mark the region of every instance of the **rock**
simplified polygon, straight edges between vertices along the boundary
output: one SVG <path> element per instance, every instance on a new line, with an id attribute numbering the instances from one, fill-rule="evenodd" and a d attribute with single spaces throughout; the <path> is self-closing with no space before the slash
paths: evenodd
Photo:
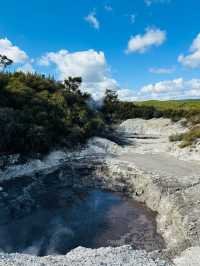
<path id="1" fill-rule="evenodd" d="M 73 250 L 64 256 L 55 256 L 39 257 L 27 255 L 13 254 L 0 254 L 0 266 L 55 266 L 95 266 L 156 266 L 170 266 L 170 264 L 158 259 L 156 260 L 150 257 L 148 253 L 144 251 L 133 250 L 130 246 L 121 246 L 123 247 L 111 248 L 110 247 L 104 248 L 94 249 L 90 249 L 79 247 Z"/>
<path id="2" fill-rule="evenodd" d="M 167 137 L 173 134 L 182 133 L 186 131 L 186 128 L 183 127 L 181 122 L 175 123 L 174 123 L 169 119 L 157 118 L 159 119 L 154 118 L 149 120 L 146 120 L 138 118 L 139 119 L 129 119 L 125 121 L 119 126 L 119 130 L 130 134 L 147 135 L 156 137 Z"/>
<path id="3" fill-rule="evenodd" d="M 195 161 L 200 162 L 200 141 L 198 141 L 189 146 L 183 148 L 179 148 L 179 146 L 180 142 L 176 143 L 171 143 L 170 147 L 169 148 L 169 153 L 171 153 L 171 154 L 179 159 L 187 161 Z"/>
<path id="4" fill-rule="evenodd" d="M 192 247 L 182 252 L 180 256 L 174 259 L 174 264 L 177 266 L 200 266 L 200 248 L 199 246 L 197 247 Z"/>
<path id="5" fill-rule="evenodd" d="M 27 162 L 23 164 L 8 164 L 0 175 L 0 181 L 6 180 L 13 179 L 19 176 L 30 176 L 39 171 L 49 169 L 62 164 L 68 157 L 70 155 L 63 151 L 53 151 L 48 155 L 41 160 L 42 159 L 36 159 L 30 160 Z"/>
<path id="6" fill-rule="evenodd" d="M 189 147 L 181 148 L 179 146 L 180 142 L 169 142 L 169 136 L 186 132 L 188 129 L 184 127 L 182 121 L 175 123 L 168 119 L 160 118 L 158 119 L 152 119 L 148 120 L 138 119 L 130 119 L 125 121 L 118 127 L 118 131 L 123 135 L 125 134 L 132 144 L 132 147 L 126 147 L 123 151 L 133 152 L 133 148 L 135 153 L 142 153 L 140 154 L 149 153 L 153 154 L 156 153 L 166 153 L 175 157 L 181 160 L 190 161 L 200 161 L 200 141 L 196 143 Z"/>
<path id="7" fill-rule="evenodd" d="M 200 229 L 200 164 L 196 162 L 190 162 L 191 151 L 187 149 L 181 150 L 175 143 L 169 143 L 168 138 L 169 134 L 179 133 L 185 130 L 180 123 L 173 123 L 167 119 L 153 119 L 148 121 L 140 119 L 126 120 L 118 129 L 123 138 L 128 138 L 128 144 L 122 147 L 106 139 L 96 138 L 91 139 L 85 149 L 73 152 L 56 151 L 43 159 L 32 160 L 25 164 L 10 165 L 1 172 L 0 185 L 4 191 L 0 193 L 1 213 L 0 217 L 9 215 L 9 204 L 19 214 L 21 204 L 26 212 L 30 212 L 33 207 L 40 205 L 37 199 L 38 193 L 42 193 L 53 186 L 66 186 L 70 188 L 99 188 L 122 192 L 139 201 L 145 203 L 148 207 L 157 212 L 157 229 L 162 235 L 166 242 L 166 250 L 157 255 L 156 258 L 165 253 L 166 257 L 175 258 L 174 263 L 178 266 L 194 265 L 199 261 Z M 95 250 L 80 248 L 73 250 L 65 256 L 52 256 L 41 258 L 19 254 L 0 254 L 0 265 L 74 265 L 135 265 L 139 266 L 170 265 L 155 259 L 145 251 L 134 251 L 128 246 L 116 248 L 103 248 Z M 199 145 L 195 151 L 196 159 L 200 159 Z M 193 246 L 197 247 L 186 250 Z"/>
<path id="8" fill-rule="evenodd" d="M 105 154 L 103 155 L 110 154 L 118 154 L 123 152 L 123 148 L 115 143 L 109 140 L 103 138 L 95 137 L 88 141 L 88 143 L 87 147 L 89 151 L 95 154 Z"/>

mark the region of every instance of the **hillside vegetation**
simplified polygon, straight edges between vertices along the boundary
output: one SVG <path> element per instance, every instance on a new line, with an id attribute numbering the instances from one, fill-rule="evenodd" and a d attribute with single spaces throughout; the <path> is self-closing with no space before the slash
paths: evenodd
<path id="1" fill-rule="evenodd" d="M 187 118 L 190 122 L 195 124 L 200 121 L 200 100 L 179 100 L 163 101 L 149 100 L 151 101 L 146 101 L 137 103 L 138 106 L 145 107 L 151 107 L 155 108 L 158 112 L 160 112 L 162 116 L 170 118 L 173 120 L 179 120 L 182 118 Z"/>
<path id="2" fill-rule="evenodd" d="M 88 103 L 91 99 L 89 95 L 80 91 L 79 87 L 81 83 L 81 78 L 69 78 L 63 83 L 56 81 L 52 78 L 37 74 L 26 74 L 21 72 L 9 73 L 0 72 L 0 153 L 33 152 L 45 152 L 52 148 L 60 146 L 72 147 L 84 142 L 90 137 L 98 133 L 100 135 L 105 126 L 103 121 L 98 113 L 92 109 Z"/>
<path id="3" fill-rule="evenodd" d="M 128 102 L 118 101 L 116 95 L 113 98 L 115 97 L 114 105 L 112 104 L 106 103 L 106 108 L 103 109 L 105 118 L 106 116 L 112 117 L 111 121 L 119 122 L 127 119 L 136 118 L 150 119 L 163 117 L 164 118 L 169 118 L 173 121 L 176 122 L 182 119 L 188 128 L 188 133 L 172 136 L 170 137 L 170 141 L 181 141 L 180 147 L 185 147 L 195 142 L 200 139 L 200 100 L 181 100 L 161 101 L 157 101 L 133 102 Z"/>
<path id="4" fill-rule="evenodd" d="M 172 141 L 179 140 L 183 140 L 183 146 L 189 145 L 200 138 L 200 101 L 168 101 L 124 102 L 119 100 L 116 92 L 108 89 L 105 94 L 102 105 L 97 108 L 90 95 L 81 91 L 80 86 L 82 81 L 80 77 L 69 78 L 62 82 L 57 81 L 53 78 L 38 74 L 18 72 L 11 73 L 1 71 L 0 76 L 0 154 L 9 153 L 42 153 L 54 148 L 63 147 L 72 148 L 77 145 L 85 143 L 87 139 L 93 136 L 103 136 L 108 137 L 112 130 L 112 125 L 131 118 L 139 118 L 148 119 L 162 117 L 170 118 L 175 121 L 186 118 L 190 128 L 189 133 L 171 137 Z"/>
<path id="5" fill-rule="evenodd" d="M 190 145 L 194 143 L 198 140 L 200 139 L 200 100 L 182 100 L 178 101 L 172 100 L 174 101 L 149 101 L 138 103 L 139 106 L 144 107 L 152 107 L 156 109 L 163 117 L 167 117 L 170 118 L 175 121 L 179 120 L 183 118 L 186 118 L 186 123 L 189 129 L 187 133 L 176 135 L 170 136 L 170 141 L 181 141 L 180 147 L 183 148 Z"/>

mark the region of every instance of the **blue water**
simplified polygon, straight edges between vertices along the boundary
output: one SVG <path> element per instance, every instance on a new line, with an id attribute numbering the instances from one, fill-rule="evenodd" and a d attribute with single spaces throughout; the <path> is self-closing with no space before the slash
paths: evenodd
<path id="1" fill-rule="evenodd" d="M 24 218 L 13 221 L 6 225 L 0 226 L 0 249 L 4 252 L 16 252 L 32 254 L 41 256 L 53 254 L 65 254 L 72 249 L 78 246 L 82 246 L 91 248 L 95 248 L 109 246 L 118 246 L 126 244 L 130 244 L 136 249 L 141 249 L 152 250 L 162 248 L 164 244 L 163 240 L 156 232 L 155 214 L 153 213 L 143 205 L 136 202 L 120 194 L 96 190 L 81 192 L 75 192 L 75 198 L 69 203 L 63 196 L 63 191 L 60 202 L 57 197 L 54 202 L 53 193 L 51 200 L 43 207 Z"/>

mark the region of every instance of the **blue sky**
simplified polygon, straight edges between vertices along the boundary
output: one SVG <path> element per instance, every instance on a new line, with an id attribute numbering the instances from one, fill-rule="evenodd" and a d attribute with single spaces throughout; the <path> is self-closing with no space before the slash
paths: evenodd
<path id="1" fill-rule="evenodd" d="M 62 79 L 70 75 L 83 75 L 83 88 L 90 92 L 97 98 L 101 96 L 107 86 L 119 90 L 120 97 L 124 99 L 144 99 L 193 98 L 200 97 L 200 18 L 199 14 L 200 2 L 196 0 L 108 0 L 39 0 L 33 0 L 25 1 L 11 0 L 1 2 L 0 33 L 0 52 L 5 54 L 15 61 L 12 69 L 20 69 L 24 71 L 39 71 L 43 73 L 52 74 L 58 79 Z"/>

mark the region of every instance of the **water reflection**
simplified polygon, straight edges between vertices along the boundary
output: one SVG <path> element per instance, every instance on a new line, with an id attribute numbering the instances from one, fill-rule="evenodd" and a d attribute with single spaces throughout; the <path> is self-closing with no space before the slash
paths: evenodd
<path id="1" fill-rule="evenodd" d="M 5 252 L 22 252 L 41 256 L 53 254 L 65 254 L 72 249 L 78 246 L 94 248 L 105 246 L 117 246 L 126 244 L 130 244 L 136 249 L 144 249 L 151 250 L 163 248 L 164 243 L 161 237 L 156 233 L 155 214 L 153 213 L 143 205 L 136 202 L 120 194 L 96 190 L 85 192 L 74 192 L 71 204 L 64 199 L 65 191 L 54 194 L 54 192 L 48 194 L 43 203 L 43 207 L 33 213 L 25 218 L 13 221 L 6 225 L 0 226 L 0 249 Z"/>

